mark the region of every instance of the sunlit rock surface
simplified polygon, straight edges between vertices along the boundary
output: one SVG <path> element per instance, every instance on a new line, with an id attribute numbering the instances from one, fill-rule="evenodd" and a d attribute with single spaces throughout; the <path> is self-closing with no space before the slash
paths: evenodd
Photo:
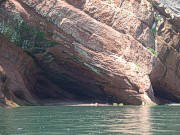
<path id="1" fill-rule="evenodd" d="M 1 4 L 1 9 L 6 12 L 14 14 L 18 13 L 28 25 L 41 28 L 48 40 L 58 43 L 56 45 L 43 48 L 46 54 L 41 52 L 33 53 L 33 48 L 25 50 L 31 54 L 35 61 L 38 69 L 37 77 L 35 78 L 36 86 L 32 92 L 37 98 L 54 98 L 63 100 L 67 99 L 71 100 L 76 99 L 87 101 L 114 102 L 139 105 L 144 104 L 151 104 L 156 102 L 154 95 L 159 98 L 163 98 L 170 100 L 179 101 L 179 79 L 178 75 L 179 69 L 179 34 L 178 16 L 166 21 L 168 14 L 164 14 L 165 8 L 158 10 L 158 1 L 149 1 L 143 0 L 139 1 L 125 1 L 121 0 L 117 1 L 102 0 L 67 0 L 63 1 L 57 0 L 9 0 Z M 154 16 L 156 12 L 163 16 L 163 22 L 172 23 L 175 28 L 175 33 L 168 34 L 170 32 L 165 23 L 159 25 Z M 168 45 L 177 51 L 168 51 Z M 5 18 L 4 14 L 0 13 L 0 18 Z"/>

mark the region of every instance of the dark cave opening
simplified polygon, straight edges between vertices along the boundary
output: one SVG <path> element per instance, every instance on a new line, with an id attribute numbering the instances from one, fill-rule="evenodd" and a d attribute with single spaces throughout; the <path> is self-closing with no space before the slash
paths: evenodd
<path id="1" fill-rule="evenodd" d="M 90 102 L 107 103 L 112 102 L 112 98 L 111 100 L 104 92 L 102 87 L 98 85 L 97 86 L 93 80 L 91 83 L 80 82 L 79 80 L 74 79 L 70 76 L 62 74 L 58 75 L 46 74 L 42 73 L 37 79 L 35 90 L 32 92 L 41 100 L 52 100 L 57 101 L 55 100 L 62 101 L 67 101 Z"/>

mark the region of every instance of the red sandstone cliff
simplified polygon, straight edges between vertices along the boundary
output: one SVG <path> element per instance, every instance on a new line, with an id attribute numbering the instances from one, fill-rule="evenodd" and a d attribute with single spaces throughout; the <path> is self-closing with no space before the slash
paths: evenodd
<path id="1" fill-rule="evenodd" d="M 43 87 L 48 81 L 48 85 L 44 92 L 44 98 L 48 97 L 60 99 L 81 99 L 87 101 L 120 102 L 127 104 L 132 104 L 139 105 L 144 103 L 149 104 L 156 102 L 154 95 L 161 99 L 179 101 L 180 92 L 179 87 L 180 83 L 179 77 L 179 54 L 178 50 L 179 46 L 179 36 L 178 32 L 174 33 L 169 33 L 170 30 L 165 26 L 159 28 L 158 35 L 155 36 L 151 29 L 154 23 L 154 12 L 159 12 L 154 9 L 153 5 L 146 0 L 136 1 L 117 1 L 114 3 L 107 0 L 79 0 L 68 0 L 64 1 L 52 0 L 8 0 L 1 5 L 2 11 L 10 13 L 19 13 L 27 24 L 31 26 L 35 26 L 41 28 L 46 35 L 48 39 L 57 43 L 55 46 L 45 49 L 54 58 L 49 62 L 43 53 L 31 54 L 36 61 L 36 66 L 31 69 L 32 64 L 26 64 L 31 66 L 24 69 L 24 60 L 17 56 L 17 60 L 21 60 L 20 64 L 15 61 L 15 64 L 22 66 L 24 70 L 32 71 L 27 75 L 19 74 L 18 81 L 24 80 L 18 83 L 23 92 L 18 93 L 28 92 L 20 97 L 30 101 L 29 97 L 41 97 Z M 10 60 L 1 60 L 1 68 L 7 75 L 11 73 L 13 69 L 9 69 L 11 66 L 6 66 L 5 62 L 10 62 Z M 10 79 L 14 80 L 12 76 L 16 76 L 16 71 L 19 72 L 19 69 L 14 68 L 15 72 L 9 77 Z M 0 13 L 0 19 L 8 18 L 4 14 Z M 18 51 L 12 49 L 13 54 L 18 56 Z M 39 77 L 41 71 L 46 74 L 43 76 Z M 9 83 L 8 85 L 17 86 L 13 83 Z M 45 80 L 45 83 L 40 83 L 40 80 Z M 175 50 L 168 50 L 169 46 Z M 34 80 L 31 83 L 28 78 Z M 32 88 L 26 87 L 30 84 Z M 6 49 L 0 50 L 1 51 L 5 52 Z M 2 57 L 6 54 L 1 53 Z M 151 51 L 155 50 L 155 54 Z M 37 75 L 32 76 L 33 73 Z"/>

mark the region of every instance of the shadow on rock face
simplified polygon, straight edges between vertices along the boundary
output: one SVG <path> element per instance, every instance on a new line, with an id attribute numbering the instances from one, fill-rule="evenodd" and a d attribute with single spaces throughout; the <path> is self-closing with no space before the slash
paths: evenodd
<path id="1" fill-rule="evenodd" d="M 160 62 L 156 63 L 153 71 L 151 74 L 151 79 L 153 88 L 156 96 L 162 99 L 166 99 L 173 102 L 180 102 L 180 65 L 180 55 L 179 51 L 180 47 L 180 37 L 179 33 L 177 33 L 178 28 L 179 28 L 177 25 L 171 24 L 171 21 L 167 21 L 167 17 L 163 17 L 164 19 L 159 28 L 155 37 L 157 49 L 158 58 L 160 59 Z"/>

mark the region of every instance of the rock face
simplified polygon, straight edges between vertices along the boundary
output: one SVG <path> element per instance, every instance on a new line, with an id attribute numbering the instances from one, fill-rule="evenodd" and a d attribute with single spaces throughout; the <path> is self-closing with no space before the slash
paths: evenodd
<path id="1" fill-rule="evenodd" d="M 163 70 L 163 75 L 158 81 L 154 81 L 152 80 L 153 85 L 155 89 L 155 93 L 156 93 L 158 97 L 162 97 L 169 100 L 176 102 L 180 102 L 180 52 L 180 34 L 178 33 L 180 30 L 179 24 L 180 20 L 180 10 L 177 9 L 180 8 L 180 5 L 177 3 L 175 3 L 179 1 L 174 1 L 170 4 L 169 1 L 163 0 L 153 0 L 152 2 L 156 9 L 156 11 L 159 15 L 159 19 L 158 22 L 156 38 L 157 48 L 158 55 L 163 64 L 164 64 L 165 70 L 161 69 L 162 72 Z M 174 6 L 173 2 L 175 2 Z"/>
<path id="2" fill-rule="evenodd" d="M 19 105 L 30 104 L 41 104 L 40 100 L 44 100 L 45 97 L 47 101 L 49 99 L 47 98 L 53 99 L 57 98 L 60 102 L 61 100 L 66 101 L 71 101 L 72 99 L 76 100 L 76 97 L 63 90 L 54 84 L 49 80 L 48 80 L 38 66 L 31 57 L 20 48 L 16 47 L 16 45 L 9 42 L 5 37 L 0 35 L 0 43 L 1 41 L 0 50 L 0 102 L 2 102 L 5 104 L 12 106 L 17 105 L 13 103 L 15 102 Z"/>
<path id="3" fill-rule="evenodd" d="M 41 65 L 47 72 L 47 76 L 53 80 L 54 82 L 67 91 L 76 95 L 82 95 L 81 97 L 93 99 L 99 99 L 107 102 L 112 101 L 122 102 L 126 104 L 133 104 L 152 103 L 154 99 L 153 91 L 149 77 L 154 65 L 155 61 L 157 61 L 153 54 L 140 43 L 140 39 L 135 33 L 130 33 L 130 27 L 124 29 L 125 33 L 117 29 L 119 20 L 115 19 L 117 23 L 108 23 L 105 25 L 102 20 L 98 21 L 94 14 L 93 17 L 88 16 L 85 12 L 73 7 L 64 1 L 49 0 L 39 1 L 33 0 L 16 1 L 12 0 L 8 7 L 8 2 L 4 5 L 4 10 L 8 10 L 9 7 L 14 4 L 16 8 L 13 9 L 18 12 L 23 16 L 25 20 L 29 21 L 34 25 L 42 27 L 45 32 L 50 32 L 51 34 L 50 39 L 59 43 L 56 47 L 52 47 L 46 50 L 54 56 L 54 61 L 50 64 L 45 61 L 44 60 L 41 54 L 35 55 L 35 56 Z M 134 18 L 137 22 L 137 27 L 132 28 L 133 31 L 138 31 L 138 27 L 144 24 L 135 17 Z M 36 16 L 40 20 L 36 21 L 32 18 Z M 117 15 L 121 17 L 120 13 L 114 10 Z M 112 29 L 112 25 L 117 26 Z M 122 21 L 130 20 L 128 18 Z M 142 42 L 146 42 L 146 40 L 141 40 Z M 149 28 L 147 23 L 146 28 Z M 88 6 L 86 9 L 88 13 Z"/>
<path id="4" fill-rule="evenodd" d="M 0 43 L 1 41 L 0 50 L 0 96 L 1 100 L 5 100 L 5 98 L 16 102 L 19 104 L 36 103 L 35 95 L 34 97 L 31 92 L 34 88 L 35 83 L 34 79 L 34 75 L 36 71 L 36 67 L 35 67 L 32 59 L 28 56 L 20 49 L 8 42 L 4 37 L 0 36 Z"/>
<path id="5" fill-rule="evenodd" d="M 180 12 L 179 7 L 180 9 L 180 4 L 179 0 L 174 1 L 162 0 L 149 0 L 154 6 L 156 10 L 157 8 L 158 12 L 170 20 L 168 21 L 172 23 L 170 24 L 172 24 L 176 27 L 176 31 L 179 32 L 180 32 Z"/>
<path id="6" fill-rule="evenodd" d="M 91 0 L 85 1 L 87 0 L 82 0 L 82 2 L 79 2 L 79 0 L 65 0 L 68 2 L 78 8 L 79 8 L 86 13 L 98 21 L 104 23 L 121 33 L 126 34 L 132 35 L 132 37 L 143 45 L 148 48 L 154 48 L 154 37 L 151 31 L 151 27 L 153 22 L 153 10 L 152 6 L 147 0 L 135 1 L 115 1 L 115 3 L 111 2 L 109 2 L 109 0 L 100 1 L 102 0 Z"/>
<path id="7" fill-rule="evenodd" d="M 30 48 L 23 46 L 31 55 L 35 59 L 36 63 L 30 64 L 31 66 L 27 68 L 26 67 L 32 59 L 27 54 L 23 54 L 24 59 L 17 57 L 16 60 L 21 62 L 15 62 L 13 66 L 22 66 L 23 71 L 15 67 L 15 72 L 11 75 L 12 70 L 5 63 L 10 60 L 2 59 L 0 71 L 2 77 L 0 85 L 4 90 L 4 76 L 8 76 L 9 79 L 14 80 L 13 76 L 18 76 L 19 71 L 20 73 L 18 80 L 18 90 L 28 93 L 20 96 L 26 100 L 31 101 L 28 97 L 32 97 L 32 101 L 36 101 L 34 97 L 39 98 L 48 98 L 46 97 L 61 99 L 79 99 L 85 101 L 121 102 L 125 104 L 131 104 L 140 105 L 145 103 L 150 104 L 156 102 L 154 92 L 157 97 L 175 101 L 179 101 L 179 61 L 179 35 L 168 30 L 165 23 L 160 26 L 156 36 L 151 29 L 155 23 L 154 14 L 154 9 L 151 3 L 145 0 L 131 1 L 118 0 L 114 1 L 104 0 L 66 0 L 62 1 L 54 0 L 8 0 L 1 5 L 1 9 L 6 12 L 10 13 L 14 15 L 18 13 L 29 26 L 38 27 L 44 32 L 47 39 L 57 43 L 56 45 L 43 48 L 43 44 L 40 48 L 44 52 L 32 53 L 34 48 Z M 16 85 L 13 81 L 6 86 L 12 86 L 16 88 L 7 88 L 13 93 L 17 90 Z M 13 51 L 7 54 L 19 55 L 18 51 Z M 0 13 L 1 20 L 7 17 L 2 13 Z M 2 58 L 7 55 L 4 51 L 8 49 L 3 49 Z M 27 56 L 27 64 L 22 65 Z M 1 89 L 0 95 L 2 98 L 4 93 Z M 175 49 L 169 50 L 167 46 Z M 172 40 L 177 42 L 171 42 Z"/>
<path id="8" fill-rule="evenodd" d="M 114 97 L 121 102 L 132 104 L 140 104 L 144 102 L 150 103 L 150 99 L 148 99 L 147 93 L 149 93 L 151 98 L 153 99 L 152 89 L 148 75 L 151 72 L 153 60 L 157 59 L 151 54 L 151 53 L 132 37 L 130 35 L 118 32 L 86 15 L 85 13 L 69 5 L 65 2 L 61 1 L 50 1 L 52 2 L 44 1 L 39 3 L 35 1 L 22 1 L 29 6 L 34 8 L 40 14 L 43 16 L 45 15 L 61 32 L 53 31 L 53 40 L 60 42 L 62 39 L 61 34 L 64 33 L 72 37 L 69 44 L 58 46 L 59 50 L 63 49 L 67 56 L 70 55 L 72 59 L 76 58 L 76 60 L 81 66 L 86 68 L 90 71 L 89 76 L 91 72 L 96 74 L 89 79 L 96 81 L 100 88 L 100 93 L 104 92 L 106 96 L 110 95 Z M 83 85 L 83 81 L 79 77 L 75 79 Z M 70 78 L 73 78 L 72 73 L 70 74 L 65 74 L 65 76 L 70 76 Z M 77 69 L 82 73 L 78 65 Z M 57 53 L 59 57 L 62 55 Z M 53 5 L 53 10 L 49 11 L 51 10 Z M 98 89 L 96 90 L 93 91 L 99 91 Z M 55 20 L 52 18 L 56 18 Z M 133 54 L 133 56 L 129 54 Z"/>

